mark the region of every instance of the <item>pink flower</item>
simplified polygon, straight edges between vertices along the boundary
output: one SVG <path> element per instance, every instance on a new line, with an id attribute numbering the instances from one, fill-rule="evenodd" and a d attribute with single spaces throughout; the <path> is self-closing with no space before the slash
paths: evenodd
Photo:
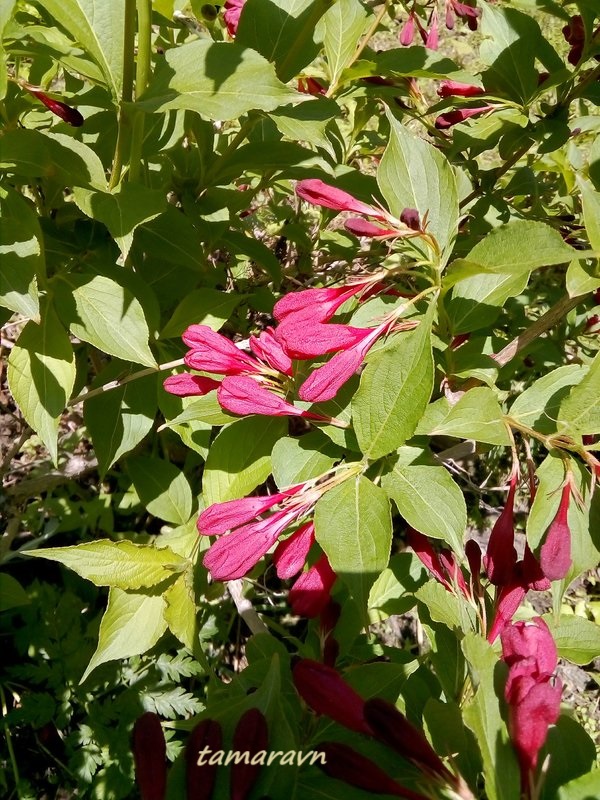
<path id="1" fill-rule="evenodd" d="M 251 336 L 249 340 L 250 348 L 257 357 L 274 369 L 288 376 L 292 376 L 292 361 L 289 355 L 284 349 L 276 336 L 274 329 L 270 327 L 260 333 L 259 337 Z"/>
<path id="2" fill-rule="evenodd" d="M 235 36 L 239 22 L 240 17 L 246 0 L 227 0 L 224 4 L 224 11 L 223 18 L 230 36 Z"/>
<path id="3" fill-rule="evenodd" d="M 484 558 L 484 566 L 491 584 L 504 586 L 512 582 L 514 578 L 514 572 L 517 561 L 517 553 L 514 547 L 514 530 L 513 511 L 517 480 L 518 475 L 514 471 L 510 480 L 510 487 L 505 506 L 493 527 L 488 544 L 487 552 Z"/>
<path id="4" fill-rule="evenodd" d="M 489 105 L 478 108 L 458 109 L 441 114 L 435 119 L 435 127 L 438 129 L 446 129 L 462 122 L 469 118 L 495 109 L 495 106 Z"/>
<path id="5" fill-rule="evenodd" d="M 210 378 L 193 375 L 186 373 L 169 376 L 163 383 L 164 390 L 174 395 L 184 397 L 193 396 L 197 395 L 202 396 L 219 387 L 220 383 Z"/>
<path id="6" fill-rule="evenodd" d="M 294 666 L 292 672 L 293 681 L 298 692 L 302 698 L 315 712 L 329 717 L 341 725 L 351 730 L 362 733 L 372 734 L 372 730 L 364 717 L 364 701 L 360 695 L 345 682 L 336 670 L 318 662 L 308 659 L 301 659 Z"/>
<path id="7" fill-rule="evenodd" d="M 53 113 L 75 128 L 84 125 L 84 118 L 78 110 L 60 101 L 53 99 L 40 89 L 24 82 L 23 87 L 25 88 L 39 100 Z"/>
<path id="8" fill-rule="evenodd" d="M 308 179 L 299 182 L 296 186 L 296 194 L 303 199 L 312 204 L 338 211 L 348 211 L 383 220 L 387 219 L 385 213 L 374 207 L 357 200 L 349 193 L 331 186 L 318 179 Z"/>
<path id="9" fill-rule="evenodd" d="M 289 593 L 289 600 L 293 613 L 299 616 L 310 618 L 318 616 L 326 607 L 330 599 L 330 593 L 337 577 L 330 565 L 327 557 L 324 553 L 316 563 L 298 578 Z"/>
<path id="10" fill-rule="evenodd" d="M 387 228 L 383 228 L 375 224 L 361 218 L 349 218 L 344 223 L 344 227 L 350 232 L 360 237 L 379 238 L 396 238 L 401 235 L 398 230 Z"/>
<path id="11" fill-rule="evenodd" d="M 233 414 L 240 415 L 295 416 L 322 422 L 332 422 L 331 418 L 300 409 L 296 407 L 248 376 L 234 376 L 225 378 L 221 383 L 217 391 L 217 399 L 222 408 Z"/>
<path id="12" fill-rule="evenodd" d="M 326 94 L 326 90 L 319 81 L 311 77 L 298 78 L 298 92 L 317 96 Z"/>
<path id="13" fill-rule="evenodd" d="M 402 27 L 400 32 L 399 39 L 400 44 L 404 46 L 409 46 L 413 43 L 415 30 L 415 16 L 414 12 L 410 12 L 408 18 Z"/>
<path id="14" fill-rule="evenodd" d="M 465 3 L 459 2 L 459 0 L 446 0 L 445 24 L 447 29 L 453 30 L 455 22 L 455 15 L 462 19 L 467 21 L 469 29 L 473 31 L 477 29 L 477 19 L 482 14 L 480 10 Z"/>
<path id="15" fill-rule="evenodd" d="M 197 370 L 226 375 L 252 374 L 264 370 L 263 366 L 253 358 L 240 351 L 233 342 L 205 325 L 190 325 L 182 335 L 183 342 L 191 348 L 184 359 L 187 366 Z"/>
<path id="16" fill-rule="evenodd" d="M 220 535 L 236 527 L 243 525 L 278 504 L 297 493 L 302 488 L 302 484 L 290 488 L 284 492 L 274 494 L 263 497 L 250 497 L 212 504 L 200 514 L 197 524 L 198 532 L 204 535 Z"/>
<path id="17" fill-rule="evenodd" d="M 571 486 L 569 480 L 563 486 L 560 504 L 556 515 L 549 528 L 540 551 L 540 563 L 543 574 L 550 580 L 558 580 L 564 578 L 568 573 L 572 563 L 571 554 L 571 534 L 568 522 L 568 512 L 571 495 Z"/>
<path id="18" fill-rule="evenodd" d="M 469 591 L 460 568 L 456 563 L 452 552 L 446 548 L 436 551 L 427 537 L 409 526 L 407 530 L 407 542 L 424 565 L 435 578 L 450 592 L 454 592 L 457 586 L 465 597 L 469 597 Z"/>
<path id="19" fill-rule="evenodd" d="M 437 6 L 434 6 L 429 22 L 430 27 L 425 42 L 425 47 L 432 50 L 437 50 L 439 46 L 438 16 Z"/>
<path id="20" fill-rule="evenodd" d="M 504 585 L 497 594 L 495 605 L 495 612 L 492 624 L 488 631 L 487 640 L 492 644 L 509 623 L 521 604 L 526 594 L 526 590 L 520 581 Z"/>
<path id="21" fill-rule="evenodd" d="M 453 96 L 468 97 L 473 97 L 485 94 L 485 90 L 483 88 L 473 85 L 447 80 L 445 80 L 440 83 L 437 93 L 440 97 L 444 98 Z"/>
<path id="22" fill-rule="evenodd" d="M 273 316 L 281 324 L 287 317 L 306 313 L 310 315 L 312 321 L 321 322 L 327 322 L 346 301 L 357 294 L 364 291 L 373 282 L 371 278 L 356 283 L 337 287 L 310 289 L 289 293 L 278 300 L 273 309 Z M 280 326 L 274 334 L 279 338 Z"/>
<path id="23" fill-rule="evenodd" d="M 538 617 L 529 622 L 520 622 L 507 626 L 501 634 L 503 660 L 507 663 L 509 670 L 505 691 L 505 698 L 509 705 L 509 732 L 520 762 L 522 787 L 526 789 L 533 784 L 533 773 L 537 765 L 538 754 L 546 739 L 549 726 L 557 721 L 559 715 L 562 684 L 558 680 L 552 686 L 551 677 L 557 665 L 557 652 L 555 644 L 547 625 Z"/>
<path id="24" fill-rule="evenodd" d="M 280 542 L 273 554 L 273 562 L 276 568 L 277 575 L 281 579 L 288 579 L 300 572 L 306 561 L 310 549 L 315 539 L 314 532 L 314 523 L 310 521 L 299 528 L 287 539 Z"/>

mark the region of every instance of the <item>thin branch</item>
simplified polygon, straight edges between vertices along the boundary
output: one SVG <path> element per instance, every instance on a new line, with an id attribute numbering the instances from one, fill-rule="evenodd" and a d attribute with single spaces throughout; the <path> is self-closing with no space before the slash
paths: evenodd
<path id="1" fill-rule="evenodd" d="M 243 594 L 243 581 L 239 578 L 238 580 L 228 581 L 226 585 L 229 593 L 236 607 L 239 614 L 253 634 L 264 633 L 269 633 L 268 629 L 258 615 L 252 604 Z"/>

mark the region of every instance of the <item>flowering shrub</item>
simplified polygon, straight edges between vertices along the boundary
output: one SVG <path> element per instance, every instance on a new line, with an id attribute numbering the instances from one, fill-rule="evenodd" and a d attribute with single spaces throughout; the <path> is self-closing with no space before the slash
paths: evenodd
<path id="1" fill-rule="evenodd" d="M 569 3 L 496 0 L 228 0 L 222 6 L 166 0 L 11 0 L 0 4 L 1 202 L 0 324 L 7 364 L 2 376 L 5 537 L 0 554 L 0 624 L 10 646 L 1 692 L 8 771 L 2 787 L 19 799 L 47 796 L 50 783 L 61 797 L 170 799 L 364 797 L 376 794 L 424 800 L 590 800 L 600 793 L 594 737 L 600 729 L 580 697 L 600 654 L 597 602 L 586 597 L 598 581 L 600 438 L 600 8 L 591 0 Z"/>

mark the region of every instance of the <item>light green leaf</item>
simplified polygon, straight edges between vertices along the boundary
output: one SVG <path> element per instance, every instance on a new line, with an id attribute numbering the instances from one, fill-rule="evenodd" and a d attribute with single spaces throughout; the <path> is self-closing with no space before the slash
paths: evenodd
<path id="1" fill-rule="evenodd" d="M 200 234 L 189 218 L 172 206 L 168 206 L 166 210 L 151 221 L 140 225 L 135 229 L 134 244 L 139 244 L 143 251 L 164 262 L 182 266 L 193 272 L 200 273 L 206 270 L 208 266 L 203 250 Z"/>
<path id="2" fill-rule="evenodd" d="M 128 541 L 114 542 L 107 539 L 103 539 L 74 546 L 49 548 L 26 551 L 27 556 L 43 558 L 61 563 L 81 576 L 98 586 L 108 586 L 126 590 L 134 590 L 153 586 L 173 577 L 175 573 L 182 572 L 189 563 L 166 547 L 159 549 L 149 545 L 138 545 Z"/>
<path id="3" fill-rule="evenodd" d="M 578 175 L 577 181 L 581 195 L 581 199 L 583 211 L 584 222 L 590 245 L 595 251 L 600 252 L 600 192 L 596 191 L 591 183 Z"/>
<path id="4" fill-rule="evenodd" d="M 464 551 L 463 540 L 467 522 L 466 508 L 464 496 L 444 466 L 433 465 L 423 458 L 421 449 L 409 447 L 401 447 L 397 455 L 388 459 L 388 469 L 382 477 L 382 487 L 394 502 L 402 516 L 410 526 L 427 536 L 445 541 L 456 552 L 460 554 Z"/>
<path id="5" fill-rule="evenodd" d="M 193 571 L 188 569 L 168 588 L 164 595 L 166 606 L 164 617 L 170 630 L 186 648 L 193 651 L 196 638 L 196 607 L 193 586 Z"/>
<path id="6" fill-rule="evenodd" d="M 156 71 L 148 89 L 137 105 L 148 112 L 181 109 L 196 111 L 206 118 L 214 120 L 235 120 L 252 109 L 271 111 L 280 105 L 301 99 L 276 78 L 273 65 L 253 50 L 234 43 L 214 42 L 207 40 L 196 40 L 167 51 L 163 62 Z"/>
<path id="7" fill-rule="evenodd" d="M 578 384 L 573 387 L 566 398 L 561 403 L 558 418 L 560 431 L 574 436 L 600 434 L 600 354 L 597 354 L 591 364 L 587 373 Z"/>
<path id="8" fill-rule="evenodd" d="M 574 260 L 569 264 L 566 275 L 566 285 L 569 297 L 577 297 L 594 291 L 600 287 L 600 259 L 586 261 Z"/>
<path id="9" fill-rule="evenodd" d="M 588 372 L 588 367 L 584 365 L 572 364 L 557 368 L 537 380 L 522 393 L 517 398 L 510 408 L 509 414 L 510 418 L 541 433 L 549 434 L 556 432 L 561 403 L 568 394 L 570 387 L 577 386 Z"/>
<path id="10" fill-rule="evenodd" d="M 433 429 L 428 431 L 428 435 L 445 435 L 499 445 L 510 445 L 510 439 L 504 422 L 503 412 L 493 391 L 487 387 L 476 387 L 466 392 L 455 405 L 451 407 L 446 417 L 434 425 Z"/>
<path id="11" fill-rule="evenodd" d="M 415 597 L 426 606 L 428 614 L 433 622 L 441 623 L 459 636 L 473 627 L 473 622 L 469 619 L 468 606 L 451 593 L 441 584 L 434 580 L 429 580 L 415 592 Z"/>
<path id="12" fill-rule="evenodd" d="M 42 311 L 42 323 L 28 322 L 10 353 L 8 361 L 8 381 L 10 390 L 25 419 L 40 437 L 48 449 L 55 465 L 58 457 L 57 440 L 59 420 L 73 389 L 76 371 L 73 351 L 68 335 L 61 325 L 52 307 L 48 307 Z"/>
<path id="13" fill-rule="evenodd" d="M 276 417 L 251 416 L 237 421 L 226 427 L 218 434 L 209 451 L 203 475 L 203 495 L 206 505 L 223 502 L 243 497 L 265 481 L 271 471 L 271 452 L 278 439 L 285 435 L 287 428 L 286 421 Z"/>
<path id="14" fill-rule="evenodd" d="M 561 615 L 557 620 L 552 613 L 543 614 L 543 618 L 549 627 L 557 647 L 559 656 L 579 665 L 587 665 L 600 655 L 600 626 L 596 623 L 576 615 Z"/>
<path id="15" fill-rule="evenodd" d="M 116 3 L 111 0 L 44 0 L 39 3 L 46 12 L 51 14 L 61 27 L 72 35 L 73 39 L 87 51 L 100 68 L 115 101 L 119 100 L 123 70 L 123 35 L 125 20 L 125 2 Z"/>
<path id="16" fill-rule="evenodd" d="M 593 769 L 592 771 L 567 783 L 559 788 L 558 800 L 592 800 L 600 791 L 600 769 Z"/>
<path id="17" fill-rule="evenodd" d="M 283 437 L 276 442 L 272 452 L 272 470 L 275 481 L 278 487 L 287 487 L 316 477 L 328 471 L 341 456 L 341 452 L 321 431 L 315 430 L 299 437 Z"/>
<path id="18" fill-rule="evenodd" d="M 234 421 L 238 418 L 223 411 L 220 406 L 217 399 L 216 391 L 211 391 L 206 395 L 199 397 L 184 400 L 184 410 L 176 417 L 164 423 L 162 427 L 173 427 L 185 424 L 188 422 L 199 420 L 217 426 L 225 425 Z"/>
<path id="19" fill-rule="evenodd" d="M 244 295 L 236 293 L 227 293 L 208 288 L 202 288 L 191 292 L 179 303 L 169 320 L 161 332 L 161 338 L 170 338 L 179 337 L 190 324 L 200 324 L 208 326 L 213 330 L 218 331 L 229 318 L 234 309 L 244 299 Z"/>
<path id="20" fill-rule="evenodd" d="M 487 327 L 493 323 L 501 309 L 509 298 L 521 294 L 527 285 L 530 273 L 522 274 L 503 273 L 494 275 L 484 272 L 467 278 L 454 287 L 450 300 L 445 302 L 453 334 L 468 332 Z M 479 271 L 479 266 L 469 265 Z M 452 269 L 457 262 L 453 262 Z M 462 260 L 461 264 L 467 264 Z"/>
<path id="21" fill-rule="evenodd" d="M 0 612 L 8 610 L 17 607 L 29 604 L 30 600 L 26 592 L 18 581 L 9 574 L 0 573 Z"/>
<path id="22" fill-rule="evenodd" d="M 42 234 L 36 213 L 24 197 L 13 189 L 0 189 L 0 305 L 34 320 L 39 323 L 39 300 L 36 275 L 45 273 L 45 265 Z"/>
<path id="23" fill-rule="evenodd" d="M 390 554 L 392 531 L 389 501 L 385 492 L 362 475 L 348 480 L 325 493 L 317 503 L 315 509 L 315 531 L 316 539 L 327 555 L 332 568 L 346 585 L 364 615 L 366 615 L 369 592 L 376 578 L 388 565 Z"/>
<path id="24" fill-rule="evenodd" d="M 101 622 L 98 645 L 80 681 L 82 684 L 96 667 L 111 660 L 122 659 L 145 653 L 155 645 L 168 627 L 163 615 L 167 605 L 162 594 L 140 594 L 127 592 L 117 588 L 110 588 L 108 606 Z"/>
<path id="25" fill-rule="evenodd" d="M 358 442 L 365 456 L 370 459 L 376 459 L 393 451 L 411 437 L 429 401 L 433 387 L 433 361 L 431 341 L 431 317 L 436 304 L 432 303 L 416 329 L 405 333 L 397 334 L 390 345 L 375 353 L 362 374 L 359 388 L 352 402 L 352 416 Z"/>
<path id="26" fill-rule="evenodd" d="M 101 475 L 105 475 L 110 468 L 120 457 L 134 448 L 151 430 L 157 410 L 156 383 L 156 375 L 138 379 L 86 400 L 84 404 L 84 421 L 92 439 Z M 130 365 L 123 376 L 122 366 L 113 362 L 101 375 L 102 384 L 118 377 L 123 378 L 136 370 Z M 94 383 L 91 388 L 96 388 Z"/>
<path id="27" fill-rule="evenodd" d="M 445 264 L 450 253 L 458 228 L 458 193 L 453 169 L 443 154 L 423 139 L 415 137 L 388 112 L 388 118 L 391 128 L 389 141 L 380 163 L 377 175 L 378 184 L 392 214 L 399 218 L 404 208 L 417 208 L 422 221 L 427 213 L 427 231 L 435 237 L 442 252 L 440 267 Z"/>
<path id="28" fill-rule="evenodd" d="M 74 191 L 74 199 L 79 208 L 89 217 L 104 223 L 119 246 L 123 259 L 126 258 L 132 245 L 134 231 L 138 226 L 155 218 L 165 210 L 167 205 L 164 193 L 159 190 L 153 190 L 143 185 L 128 182 L 120 184 L 113 192 L 96 192 L 76 187 Z"/>
<path id="29" fill-rule="evenodd" d="M 362 3 L 357 0 L 338 0 L 322 19 L 319 25 L 329 72 L 329 82 L 332 86 L 337 83 L 344 68 L 356 51 L 357 44 L 365 30 L 368 18 L 368 14 Z"/>
<path id="30" fill-rule="evenodd" d="M 69 294 L 61 304 L 61 314 L 69 320 L 69 326 L 72 334 L 96 347 L 101 351 L 121 359 L 154 368 L 157 364 L 148 345 L 149 331 L 142 306 L 130 290 L 111 279 L 101 275 L 78 275 L 66 273 L 60 276 L 60 281 L 69 286 Z"/>
<path id="31" fill-rule="evenodd" d="M 177 524 L 185 524 L 191 516 L 193 507 L 193 499 L 190 485 L 184 474 L 174 465 L 164 460 L 148 456 L 132 457 L 127 460 L 127 467 L 137 493 L 142 503 L 150 513 L 165 521 Z"/>
<path id="32" fill-rule="evenodd" d="M 515 800 L 519 795 L 519 770 L 515 754 L 508 738 L 508 733 L 501 709 L 501 702 L 496 692 L 497 673 L 501 666 L 490 644 L 480 636 L 474 633 L 467 633 L 462 643 L 463 652 L 468 663 L 476 694 L 463 707 L 463 719 L 468 728 L 474 733 L 481 751 L 483 762 L 486 792 L 490 800 Z"/>

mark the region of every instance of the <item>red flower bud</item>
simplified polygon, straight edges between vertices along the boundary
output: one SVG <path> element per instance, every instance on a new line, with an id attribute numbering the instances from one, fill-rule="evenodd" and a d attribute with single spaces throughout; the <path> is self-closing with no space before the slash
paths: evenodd
<path id="1" fill-rule="evenodd" d="M 222 748 L 222 734 L 220 725 L 216 720 L 205 719 L 194 728 L 188 740 L 185 751 L 187 796 L 188 800 L 210 800 L 215 784 L 218 765 L 206 762 L 198 764 L 200 754 L 205 750 L 215 752 Z"/>
<path id="2" fill-rule="evenodd" d="M 467 97 L 472 97 L 481 95 L 485 93 L 484 89 L 478 86 L 447 80 L 441 82 L 437 92 L 438 95 L 443 98 L 454 96 Z"/>
<path id="3" fill-rule="evenodd" d="M 558 580 L 564 578 L 568 573 L 572 563 L 571 556 L 571 535 L 568 523 L 568 512 L 571 495 L 571 484 L 567 481 L 563 487 L 560 504 L 556 515 L 549 528 L 540 551 L 540 563 L 542 571 L 549 580 Z"/>
<path id="4" fill-rule="evenodd" d="M 43 92 L 39 90 L 26 86 L 27 90 L 44 104 L 53 113 L 75 128 L 83 125 L 84 119 L 79 111 L 63 102 L 53 99 Z"/>
<path id="5" fill-rule="evenodd" d="M 166 744 L 159 716 L 152 712 L 146 712 L 136 720 L 133 730 L 133 753 L 136 779 L 140 792 L 141 800 L 165 800 L 167 767 L 166 762 Z"/>
<path id="6" fill-rule="evenodd" d="M 318 616 L 326 606 L 330 598 L 330 593 L 337 576 L 330 566 L 327 556 L 323 554 L 316 563 L 298 578 L 289 593 L 289 602 L 294 614 L 310 618 Z"/>
<path id="7" fill-rule="evenodd" d="M 289 538 L 280 542 L 277 546 L 273 554 L 273 562 L 276 568 L 277 575 L 281 579 L 288 579 L 299 573 L 305 563 L 310 549 L 314 541 L 314 523 L 311 521 L 298 528 Z"/>
<path id="8" fill-rule="evenodd" d="M 505 506 L 502 512 L 493 527 L 488 544 L 487 550 L 484 560 L 485 569 L 491 583 L 497 586 L 506 586 L 514 580 L 514 572 L 517 561 L 517 553 L 514 547 L 514 531 L 513 512 L 517 478 L 513 475 L 510 482 L 510 487 Z"/>
<path id="9" fill-rule="evenodd" d="M 438 129 L 446 129 L 463 122 L 467 119 L 473 116 L 493 110 L 496 106 L 488 105 L 478 108 L 456 109 L 452 111 L 444 113 L 438 116 L 435 121 L 435 127 Z"/>
<path id="10" fill-rule="evenodd" d="M 251 708 L 242 715 L 236 727 L 233 738 L 233 751 L 250 754 L 250 759 L 261 751 L 266 751 L 268 746 L 268 729 L 265 717 L 257 708 Z M 235 761 L 231 767 L 230 794 L 231 800 L 246 800 L 258 777 L 261 767 L 261 763 L 255 764 Z"/>
<path id="11" fill-rule="evenodd" d="M 418 210 L 413 208 L 404 208 L 400 215 L 400 219 L 405 225 L 413 230 L 417 231 L 421 231 L 421 225 L 420 216 Z"/>
<path id="12" fill-rule="evenodd" d="M 292 673 L 295 686 L 303 700 L 316 712 L 327 716 L 351 730 L 372 735 L 371 729 L 364 717 L 364 700 L 342 678 L 336 670 L 312 660 L 308 659 L 301 659 L 294 667 Z"/>

